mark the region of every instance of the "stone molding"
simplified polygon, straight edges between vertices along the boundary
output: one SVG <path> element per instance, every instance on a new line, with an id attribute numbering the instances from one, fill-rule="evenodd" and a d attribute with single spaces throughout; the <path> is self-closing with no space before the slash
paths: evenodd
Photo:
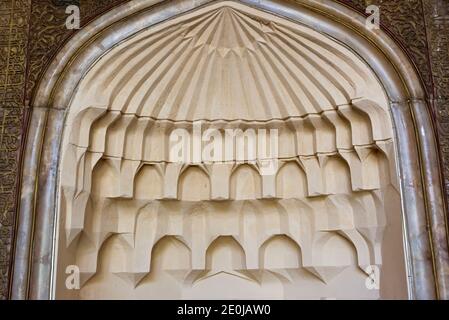
<path id="1" fill-rule="evenodd" d="M 384 82 L 391 85 L 389 93 L 392 104 L 393 117 L 396 117 L 397 131 L 401 131 L 404 136 L 398 139 L 411 138 L 420 133 L 420 140 L 412 147 L 408 147 L 399 150 L 404 162 L 415 168 L 409 172 L 403 173 L 403 177 L 408 179 L 403 186 L 406 190 L 416 184 L 412 191 L 416 192 L 416 188 L 423 188 L 424 200 L 419 200 L 420 196 L 415 194 L 409 201 L 405 201 L 407 205 L 414 202 L 409 209 L 405 208 L 406 213 L 410 220 L 411 228 L 407 231 L 416 241 L 409 241 L 412 247 L 411 252 L 411 260 L 415 259 L 416 265 L 413 272 L 415 276 L 414 282 L 418 284 L 415 290 L 415 298 L 447 298 L 447 276 L 443 270 L 448 263 L 447 258 L 446 218 L 442 195 L 441 174 L 438 169 L 439 165 L 437 146 L 431 122 L 431 117 L 428 104 L 425 100 L 425 95 L 412 65 L 395 43 L 383 33 L 374 37 L 379 42 L 375 45 L 385 50 L 386 54 L 401 71 L 403 77 L 398 83 L 404 81 L 404 88 L 396 88 L 393 84 L 399 78 L 389 74 L 393 68 L 384 68 Z M 43 128 L 47 122 L 55 118 L 63 119 L 63 104 L 58 105 L 50 104 L 39 98 L 35 101 L 28 139 L 28 145 L 34 141 L 39 146 L 39 137 L 44 137 Z M 338 21 L 344 21 L 354 28 L 353 32 L 363 31 L 361 27 L 362 17 L 336 3 L 327 2 L 323 4 L 312 1 L 308 9 L 312 11 L 319 8 Z M 294 14 L 296 5 L 301 6 L 302 1 L 297 0 L 298 4 L 285 6 L 274 1 L 266 1 L 263 5 L 266 10 L 275 10 L 277 6 L 283 7 L 286 15 Z M 35 177 L 26 182 L 27 175 L 35 176 L 37 168 L 30 163 L 29 169 L 24 168 L 24 183 L 22 187 L 22 197 L 30 182 L 35 182 Z M 22 223 L 27 221 L 23 215 L 24 207 L 34 196 L 22 200 L 17 240 L 20 245 Z M 28 147 L 25 158 L 35 157 L 34 162 L 36 167 L 39 151 Z M 439 286 L 435 286 L 430 277 L 434 263 Z M 102 20 L 111 18 L 111 13 L 118 13 L 120 7 L 99 18 Z M 417 119 L 413 129 L 407 126 L 399 127 L 404 123 L 413 123 L 413 118 Z M 431 224 L 432 230 L 430 238 L 425 229 L 426 224 Z M 251 5 L 260 6 L 259 1 L 242 1 Z M 11 297 L 26 297 L 26 290 L 19 293 Z M 332 31 L 338 35 L 342 35 L 342 29 L 337 27 Z M 53 152 L 57 152 L 58 140 L 53 142 Z M 41 88 L 36 97 L 41 97 L 45 89 Z M 36 293 L 29 297 L 46 297 Z M 422 130 L 433 133 L 424 136 Z M 37 273 L 43 271 L 42 275 L 48 275 L 44 268 Z M 52 197 L 50 188 L 48 196 L 51 202 Z M 15 273 L 14 280 L 19 279 L 19 274 Z M 425 207 L 415 204 L 425 202 Z M 25 262 L 20 259 L 16 259 L 19 264 Z M 46 220 L 43 216 L 41 223 L 52 220 Z M 418 249 L 413 249 L 413 243 L 417 245 Z M 42 218 L 38 215 L 37 223 Z M 409 216 L 408 212 L 416 212 Z M 55 178 L 56 173 L 49 177 Z M 58 55 L 59 59 L 65 55 Z M 50 186 L 44 182 L 43 186 Z M 49 137 L 47 132 L 45 140 Z M 44 144 L 50 143 L 44 140 Z M 374 35 L 364 35 L 370 37 Z"/>

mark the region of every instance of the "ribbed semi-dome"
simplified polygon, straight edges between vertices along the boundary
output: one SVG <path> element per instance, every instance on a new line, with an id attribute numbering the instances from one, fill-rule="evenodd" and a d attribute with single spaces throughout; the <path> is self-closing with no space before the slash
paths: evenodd
<path id="1" fill-rule="evenodd" d="M 208 297 L 217 275 L 227 273 L 247 281 L 231 290 L 257 286 L 255 293 L 242 295 L 251 298 L 272 297 L 273 274 L 279 280 L 282 297 L 320 297 L 323 291 L 339 296 L 341 289 L 356 281 L 364 291 L 360 297 L 377 297 L 376 293 L 365 291 L 366 266 L 381 266 L 384 253 L 384 240 L 401 227 L 399 223 L 391 228 L 389 212 L 400 212 L 392 128 L 385 94 L 370 68 L 357 56 L 338 42 L 312 29 L 236 2 L 221 1 L 140 31 L 105 53 L 84 75 L 70 104 L 63 141 L 60 187 L 60 260 L 80 267 L 82 293 L 109 296 L 119 286 L 133 297 L 160 297 L 177 292 L 184 297 L 193 297 L 197 286 L 205 285 L 201 297 Z M 222 159 L 177 162 L 170 158 L 172 143 L 171 134 L 178 129 L 188 131 L 194 155 L 212 145 L 197 139 L 196 126 L 199 122 L 204 130 L 215 128 L 221 137 L 226 129 L 239 129 L 242 134 L 233 138 L 224 151 L 237 149 L 237 143 L 246 140 L 242 130 L 254 130 L 254 142 L 264 141 L 266 130 L 274 129 L 279 148 L 271 156 L 276 164 L 268 175 L 264 168 L 266 157 L 232 154 Z M 160 270 L 176 276 L 176 285 L 161 275 Z"/>
<path id="2" fill-rule="evenodd" d="M 361 97 L 375 101 L 380 105 L 385 105 L 385 97 L 375 77 L 351 51 L 319 33 L 302 26 L 263 12 L 232 2 L 225 2 L 202 8 L 197 14 L 190 13 L 141 32 L 116 47 L 96 64 L 82 83 L 79 92 L 83 92 L 74 99 L 74 110 L 94 106 L 157 119 L 186 120 L 206 119 L 210 120 L 225 119 L 262 120 L 277 119 L 314 114 L 348 104 L 353 100 Z"/>

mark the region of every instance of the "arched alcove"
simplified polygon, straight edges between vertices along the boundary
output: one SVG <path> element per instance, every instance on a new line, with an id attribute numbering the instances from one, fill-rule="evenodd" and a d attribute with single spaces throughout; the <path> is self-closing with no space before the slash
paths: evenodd
<path id="1" fill-rule="evenodd" d="M 31 298 L 79 298 L 83 292 L 67 291 L 62 280 L 67 263 L 78 265 L 77 256 L 86 260 L 85 282 L 95 274 L 100 246 L 110 233 L 119 234 L 133 264 L 120 271 L 139 289 L 139 281 L 149 270 L 149 261 L 135 253 L 149 251 L 163 236 L 177 236 L 190 249 L 192 270 L 168 283 L 178 287 L 187 286 L 207 269 L 206 248 L 213 238 L 233 236 L 245 256 L 244 273 L 249 281 L 274 283 L 260 271 L 260 263 L 247 248 L 260 249 L 266 239 L 282 233 L 300 245 L 302 264 L 293 272 L 279 270 L 284 297 L 320 298 L 324 289 L 339 298 L 337 287 L 346 282 L 351 284 L 350 294 L 369 298 L 433 298 L 444 293 L 444 262 L 439 251 L 431 251 L 441 234 L 436 229 L 444 214 L 433 130 L 418 78 L 397 45 L 382 32 L 363 29 L 364 20 L 346 8 L 330 1 L 194 1 L 132 1 L 98 19 L 78 33 L 60 53 L 43 78 L 35 99 L 24 172 L 32 172 L 24 178 L 20 230 L 26 233 L 32 226 L 26 223 L 29 209 L 36 213 L 35 231 L 39 235 L 34 242 L 28 276 L 13 278 L 13 290 L 18 297 L 26 293 Z M 245 152 L 245 159 L 240 159 L 235 153 L 224 162 L 180 164 L 169 160 L 170 133 L 181 128 L 193 133 L 198 120 L 205 129 L 278 129 L 281 144 L 274 160 L 279 161 L 282 175 L 277 178 L 277 169 L 267 175 L 262 163 Z M 386 288 L 368 292 L 364 283 L 368 266 L 380 268 Z M 346 267 L 321 257 L 334 246 L 356 254 L 356 259 L 345 259 Z M 292 185 L 282 166 L 284 161 L 300 178 L 301 192 L 289 191 L 286 199 L 283 195 Z M 105 204 L 115 208 L 113 222 L 104 224 L 105 210 L 91 212 Z M 252 196 L 239 197 L 239 186 L 252 186 Z M 18 258 L 16 270 L 23 270 L 28 257 Z M 150 186 L 146 197 L 142 183 L 160 183 L 159 187 Z M 433 226 L 433 237 L 426 237 L 426 224 Z M 329 240 L 318 246 L 323 233 L 329 234 Z M 34 184 L 40 187 L 31 194 L 25 188 Z M 85 215 L 88 211 L 95 217 L 92 226 Z M 258 211 L 245 210 L 247 200 Z M 301 291 L 305 284 L 310 287 L 310 296 Z M 151 231 L 145 233 L 143 219 Z M 42 137 L 41 144 L 35 142 L 35 136 Z M 27 246 L 27 237 L 19 238 Z M 52 257 L 47 261 L 38 257 Z"/>

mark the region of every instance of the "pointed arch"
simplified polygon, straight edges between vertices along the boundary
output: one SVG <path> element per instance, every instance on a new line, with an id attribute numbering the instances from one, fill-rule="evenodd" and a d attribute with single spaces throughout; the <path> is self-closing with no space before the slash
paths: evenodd
<path id="1" fill-rule="evenodd" d="M 336 43 L 352 49 L 358 61 L 365 61 L 373 72 L 372 82 L 363 88 L 367 95 L 378 80 L 385 90 L 394 125 L 401 184 L 401 194 L 407 244 L 407 259 L 410 275 L 410 298 L 444 298 L 449 296 L 449 276 L 443 271 L 447 269 L 447 234 L 437 231 L 447 224 L 442 191 L 441 175 L 434 132 L 421 83 L 412 65 L 398 45 L 384 31 L 373 31 L 364 28 L 364 17 L 357 15 L 348 8 L 331 1 L 299 0 L 294 2 L 243 0 L 238 5 L 232 1 L 225 2 L 231 7 L 245 6 L 253 10 L 262 10 L 299 24 L 305 28 L 318 30 L 328 39 L 313 43 L 311 37 L 304 36 L 308 54 L 297 58 L 308 66 L 301 69 L 296 65 L 299 73 L 311 75 L 317 66 L 309 60 L 317 45 L 325 49 Z M 22 193 L 19 217 L 17 241 L 12 286 L 12 297 L 43 299 L 52 297 L 51 278 L 54 270 L 51 258 L 55 253 L 54 232 L 57 223 L 58 203 L 57 193 L 59 180 L 58 170 L 62 151 L 61 144 L 66 118 L 66 108 L 70 108 L 81 81 L 101 56 L 145 28 L 162 26 L 161 22 L 182 14 L 189 14 L 192 10 L 219 5 L 224 1 L 196 1 L 184 0 L 173 2 L 145 1 L 131 1 L 107 13 L 76 34 L 54 59 L 40 83 L 39 88 L 32 102 L 33 110 L 28 135 L 22 178 Z M 315 109 L 322 105 L 317 101 L 337 102 L 351 95 L 357 82 L 350 82 L 342 69 L 334 74 L 343 80 L 340 87 L 334 89 L 341 94 L 334 96 L 325 91 L 317 92 L 320 81 L 313 80 L 309 87 L 310 91 L 301 93 Z M 283 106 L 284 101 L 267 89 L 266 94 L 271 94 L 279 107 L 274 115 L 289 114 Z M 157 109 L 142 116 L 170 114 L 170 110 Z M 93 100 L 89 107 L 105 108 L 104 101 Z M 287 37 L 291 37 L 292 31 L 289 27 L 282 26 L 280 32 Z M 264 51 L 259 59 L 273 59 L 274 52 Z M 319 57 L 324 64 L 331 65 L 332 52 L 325 57 Z M 143 107 L 150 96 L 141 98 L 139 105 Z M 348 61 L 343 61 L 339 68 L 349 68 Z M 241 22 L 247 23 L 240 13 L 236 13 Z M 281 48 L 285 43 L 281 37 L 277 43 Z M 276 54 L 288 54 L 288 47 Z M 132 75 L 127 72 L 123 78 L 128 79 Z M 279 79 L 280 84 L 285 83 L 285 79 Z M 256 70 L 262 80 L 263 74 Z M 293 95 L 289 99 L 299 99 Z M 375 102 L 379 97 L 371 97 Z M 307 126 L 319 126 L 312 123 Z"/>

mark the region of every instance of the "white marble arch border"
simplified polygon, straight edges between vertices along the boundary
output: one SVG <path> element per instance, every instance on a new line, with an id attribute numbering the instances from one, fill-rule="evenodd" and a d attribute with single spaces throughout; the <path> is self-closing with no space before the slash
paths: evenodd
<path id="1" fill-rule="evenodd" d="M 365 27 L 365 18 L 348 7 L 329 0 L 300 0 L 292 1 L 270 0 L 239 0 L 244 4 L 300 23 L 327 35 L 350 49 L 362 58 L 378 77 L 388 95 L 395 133 L 404 221 L 404 233 L 409 279 L 409 296 L 413 299 L 449 299 L 447 220 L 435 133 L 422 84 L 412 64 L 399 46 L 383 30 L 370 30 Z M 55 57 L 39 83 L 37 92 L 31 104 L 32 111 L 23 158 L 20 207 L 17 221 L 11 290 L 11 299 L 52 299 L 52 276 L 56 230 L 58 169 L 62 135 L 68 106 L 79 82 L 95 61 L 115 45 L 142 29 L 204 5 L 225 0 L 132 0 L 104 14 L 77 32 Z"/>

